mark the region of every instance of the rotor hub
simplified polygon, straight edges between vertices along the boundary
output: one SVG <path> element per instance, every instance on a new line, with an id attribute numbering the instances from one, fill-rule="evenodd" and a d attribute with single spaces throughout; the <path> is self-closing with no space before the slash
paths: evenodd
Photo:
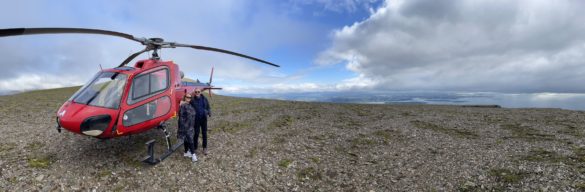
<path id="1" fill-rule="evenodd" d="M 164 39 L 160 38 L 151 38 L 148 40 L 150 40 L 155 43 L 160 43 L 164 42 Z"/>

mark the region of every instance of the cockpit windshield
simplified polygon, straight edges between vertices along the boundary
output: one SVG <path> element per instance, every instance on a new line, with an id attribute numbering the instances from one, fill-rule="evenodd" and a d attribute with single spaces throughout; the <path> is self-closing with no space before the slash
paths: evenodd
<path id="1" fill-rule="evenodd" d="M 127 79 L 127 75 L 119 73 L 111 72 L 99 72 L 89 83 L 85 85 L 76 93 L 72 96 L 73 102 L 94 106 L 101 107 L 117 109 L 119 106 Z"/>

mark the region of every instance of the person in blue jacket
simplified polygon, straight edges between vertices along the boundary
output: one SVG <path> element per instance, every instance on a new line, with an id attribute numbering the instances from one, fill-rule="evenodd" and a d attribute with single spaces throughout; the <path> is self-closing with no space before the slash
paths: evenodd
<path id="1" fill-rule="evenodd" d="M 211 112 L 209 103 L 206 97 L 202 95 L 202 89 L 195 89 L 193 93 L 192 99 L 190 103 L 196 111 L 194 127 L 195 131 L 194 140 L 194 147 L 196 151 L 198 147 L 198 140 L 199 134 L 201 131 L 202 136 L 203 154 L 206 155 L 208 154 L 207 147 L 207 118 L 211 116 Z"/>
<path id="2" fill-rule="evenodd" d="M 197 162 L 197 157 L 195 153 L 194 140 L 193 142 L 194 133 L 194 129 L 193 129 L 195 121 L 194 116 L 196 116 L 196 112 L 194 108 L 190 105 L 190 101 L 192 96 L 187 93 L 183 98 L 180 103 L 179 120 L 178 125 L 178 131 L 177 138 L 184 141 L 184 147 L 185 151 L 184 156 L 191 158 L 193 162 Z"/>

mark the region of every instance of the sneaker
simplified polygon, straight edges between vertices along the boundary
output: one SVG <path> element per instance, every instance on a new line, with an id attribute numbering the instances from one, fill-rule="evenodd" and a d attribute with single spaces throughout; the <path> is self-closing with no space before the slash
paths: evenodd
<path id="1" fill-rule="evenodd" d="M 197 158 L 196 154 L 193 154 L 192 156 L 192 160 L 193 162 L 197 162 L 198 159 Z"/>
<path id="2" fill-rule="evenodd" d="M 208 152 L 207 148 L 204 148 L 203 150 L 203 154 L 206 155 L 208 155 Z"/>
<path id="3" fill-rule="evenodd" d="M 190 157 L 193 155 L 188 151 L 184 153 L 184 156 L 186 157 Z"/>

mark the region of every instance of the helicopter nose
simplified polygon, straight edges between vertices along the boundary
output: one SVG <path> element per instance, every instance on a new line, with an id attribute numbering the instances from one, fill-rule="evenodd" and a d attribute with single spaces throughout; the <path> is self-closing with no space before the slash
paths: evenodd
<path id="1" fill-rule="evenodd" d="M 112 119 L 110 115 L 97 115 L 99 116 L 94 116 L 86 118 L 81 124 L 80 129 L 81 133 L 85 134 L 86 135 L 93 136 L 95 137 L 101 135 L 108 127 Z"/>

